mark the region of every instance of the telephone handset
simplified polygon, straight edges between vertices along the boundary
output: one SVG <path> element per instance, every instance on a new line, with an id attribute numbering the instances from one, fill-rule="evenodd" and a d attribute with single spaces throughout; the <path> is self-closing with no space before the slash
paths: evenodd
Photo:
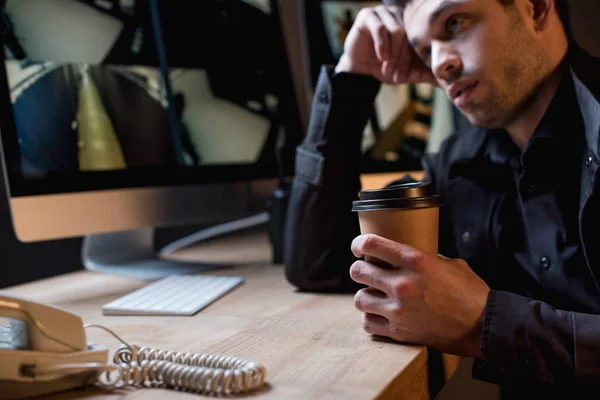
<path id="1" fill-rule="evenodd" d="M 256 389 L 264 384 L 267 370 L 258 363 L 227 356 L 174 352 L 130 345 L 108 329 L 97 325 L 84 325 L 80 317 L 63 309 L 37 303 L 20 297 L 7 296 L 0 294 L 0 316 L 10 318 L 10 348 L 0 348 L 0 391 L 2 398 L 15 399 L 37 396 L 91 384 L 112 388 L 128 386 L 149 387 L 159 385 L 179 389 L 185 389 L 207 394 L 236 394 Z M 103 328 L 124 344 L 115 354 L 112 363 L 108 363 L 109 352 L 107 347 L 86 344 L 85 328 Z"/>

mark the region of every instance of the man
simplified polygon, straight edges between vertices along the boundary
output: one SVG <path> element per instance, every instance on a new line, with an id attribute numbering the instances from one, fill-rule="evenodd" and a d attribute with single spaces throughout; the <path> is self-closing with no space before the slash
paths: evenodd
<path id="1" fill-rule="evenodd" d="M 600 125 L 600 64 L 569 40 L 562 20 L 562 2 L 553 0 L 386 0 L 386 5 L 361 11 L 347 39 L 344 53 L 335 69 L 324 67 L 318 82 L 308 135 L 297 151 L 296 172 L 289 209 L 286 239 L 286 274 L 290 282 L 305 291 L 357 291 L 354 304 L 363 314 L 363 325 L 367 332 L 476 359 L 473 377 L 500 384 L 505 397 L 570 394 L 600 381 L 600 288 L 600 253 L 592 238 L 600 209 L 596 174 L 599 165 L 598 136 Z M 359 164 L 361 134 L 380 83 L 432 82 L 442 88 L 477 129 L 449 137 L 437 157 L 425 159 L 426 178 L 445 199 L 440 216 L 440 257 L 431 256 L 408 246 L 372 235 L 360 236 L 356 215 L 349 210 L 360 189 Z M 383 260 L 397 267 L 390 271 L 360 260 L 364 255 Z"/>

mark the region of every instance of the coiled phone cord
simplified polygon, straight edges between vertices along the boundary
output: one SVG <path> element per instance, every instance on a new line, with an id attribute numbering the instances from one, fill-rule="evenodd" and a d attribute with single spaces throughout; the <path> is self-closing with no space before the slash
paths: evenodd
<path id="1" fill-rule="evenodd" d="M 266 376 L 266 369 L 260 364 L 235 357 L 228 356 L 174 352 L 144 347 L 140 348 L 123 346 L 116 353 L 114 359 L 115 364 L 119 366 L 119 376 L 113 381 L 115 386 L 150 386 L 163 385 L 173 388 L 187 389 L 208 394 L 229 395 L 250 391 L 259 388 L 264 384 Z M 109 380 L 109 372 L 105 371 L 105 380 Z"/>
<path id="2" fill-rule="evenodd" d="M 86 327 L 95 327 L 103 329 L 110 333 L 124 344 L 115 354 L 113 360 L 117 368 L 101 369 L 100 382 L 107 386 L 118 388 L 128 386 L 136 386 L 153 387 L 163 385 L 170 388 L 185 389 L 206 394 L 227 395 L 238 394 L 260 388 L 266 381 L 266 368 L 258 363 L 229 356 L 176 352 L 132 345 L 128 344 L 113 332 L 106 328 L 98 325 L 87 325 Z"/>

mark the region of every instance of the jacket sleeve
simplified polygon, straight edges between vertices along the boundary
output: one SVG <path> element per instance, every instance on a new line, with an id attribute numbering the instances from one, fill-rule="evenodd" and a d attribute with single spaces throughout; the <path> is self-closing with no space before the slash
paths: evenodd
<path id="1" fill-rule="evenodd" d="M 285 226 L 284 260 L 286 279 L 300 290 L 313 291 L 355 291 L 361 287 L 350 279 L 349 267 L 356 260 L 350 249 L 351 241 L 360 234 L 357 215 L 350 210 L 361 188 L 360 177 L 361 144 L 364 128 L 370 116 L 375 99 L 381 84 L 369 76 L 342 73 L 334 75 L 332 68 L 324 66 L 321 71 L 315 92 L 307 134 L 296 151 L 295 169 Z"/>
<path id="2" fill-rule="evenodd" d="M 596 315 L 557 310 L 546 303 L 529 299 L 509 292 L 492 290 L 488 296 L 481 339 L 481 350 L 487 360 L 474 365 L 474 377 L 499 384 L 534 383 L 560 385 L 597 386 L 600 375 L 600 316 Z"/>

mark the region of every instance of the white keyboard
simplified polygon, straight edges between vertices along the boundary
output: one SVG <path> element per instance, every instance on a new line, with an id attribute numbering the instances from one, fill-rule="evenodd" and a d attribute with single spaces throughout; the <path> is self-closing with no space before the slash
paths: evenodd
<path id="1" fill-rule="evenodd" d="M 104 315 L 151 315 L 160 316 L 177 315 L 188 316 L 193 315 L 229 292 L 243 282 L 243 278 L 238 276 L 181 275 L 172 275 L 157 281 L 104 305 L 102 309 Z"/>

